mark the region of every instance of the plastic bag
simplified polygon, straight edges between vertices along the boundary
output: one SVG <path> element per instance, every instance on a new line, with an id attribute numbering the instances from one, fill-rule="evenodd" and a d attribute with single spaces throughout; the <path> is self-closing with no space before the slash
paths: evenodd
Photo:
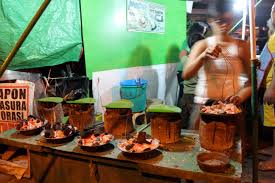
<path id="1" fill-rule="evenodd" d="M 48 84 L 49 84 L 46 90 L 47 95 L 50 97 L 52 96 L 61 97 L 65 100 L 74 100 L 82 98 L 85 98 L 89 96 L 89 79 L 85 76 L 81 76 L 77 77 L 70 77 L 52 78 L 48 79 Z"/>

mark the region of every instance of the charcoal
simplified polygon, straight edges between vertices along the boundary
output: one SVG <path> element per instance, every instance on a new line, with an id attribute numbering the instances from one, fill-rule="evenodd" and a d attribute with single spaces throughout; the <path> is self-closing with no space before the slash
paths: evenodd
<path id="1" fill-rule="evenodd" d="M 45 130 L 44 135 L 46 138 L 50 138 L 51 134 L 51 130 Z"/>
<path id="2" fill-rule="evenodd" d="M 143 143 L 147 143 L 146 138 L 146 132 L 139 132 L 138 135 L 137 140 L 136 138 L 137 143 L 142 144 Z"/>
<path id="3" fill-rule="evenodd" d="M 146 150 L 145 148 L 143 152 L 150 151 L 151 149 L 150 148 L 146 148 Z"/>
<path id="4" fill-rule="evenodd" d="M 134 135 L 129 134 L 128 135 L 127 133 L 126 138 L 128 140 L 134 137 L 132 136 Z"/>
<path id="5" fill-rule="evenodd" d="M 21 122 L 17 124 L 16 127 L 17 130 L 20 130 L 23 125 L 23 122 Z"/>
<path id="6" fill-rule="evenodd" d="M 63 129 L 65 130 L 63 131 L 65 136 L 69 136 L 71 134 L 72 130 L 71 129 L 67 127 L 68 128 Z"/>
<path id="7" fill-rule="evenodd" d="M 57 130 L 62 130 L 62 126 L 61 123 L 58 122 L 53 125 L 53 129 L 56 131 Z"/>
<path id="8" fill-rule="evenodd" d="M 80 133 L 81 138 L 88 138 L 90 135 L 91 133 L 92 135 L 91 131 L 87 130 L 85 130 Z"/>
<path id="9" fill-rule="evenodd" d="M 48 123 L 47 124 L 45 127 L 46 130 L 50 130 L 51 129 L 51 125 L 52 124 Z"/>
<path id="10" fill-rule="evenodd" d="M 101 144 L 98 142 L 96 142 L 92 145 L 99 146 Z"/>
<path id="11" fill-rule="evenodd" d="M 36 117 L 32 115 L 29 115 L 27 119 L 29 120 L 34 119 L 36 119 Z"/>
<path id="12" fill-rule="evenodd" d="M 94 136 L 97 137 L 101 134 L 99 133 L 94 133 Z"/>
<path id="13" fill-rule="evenodd" d="M 126 150 L 130 150 L 134 145 L 135 144 L 128 144 L 125 148 Z"/>

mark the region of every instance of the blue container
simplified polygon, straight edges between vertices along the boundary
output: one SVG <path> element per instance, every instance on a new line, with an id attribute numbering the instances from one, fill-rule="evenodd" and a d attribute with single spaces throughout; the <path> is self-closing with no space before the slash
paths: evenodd
<path id="1" fill-rule="evenodd" d="M 146 80 L 138 79 L 136 80 L 125 80 L 121 82 L 120 83 L 120 93 L 121 99 L 126 99 L 132 101 L 132 102 L 134 105 L 132 109 L 133 112 L 140 112 L 145 110 L 146 108 L 146 94 L 147 82 Z"/>

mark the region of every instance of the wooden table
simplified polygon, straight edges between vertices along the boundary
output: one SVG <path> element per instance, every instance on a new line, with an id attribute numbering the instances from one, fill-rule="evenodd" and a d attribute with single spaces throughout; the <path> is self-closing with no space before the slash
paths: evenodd
<path id="1" fill-rule="evenodd" d="M 156 156 L 150 159 L 143 159 L 132 157 L 128 157 L 121 153 L 116 147 L 117 141 L 112 142 L 110 148 L 102 152 L 88 152 L 84 151 L 77 146 L 76 140 L 62 145 L 54 145 L 43 142 L 41 135 L 29 137 L 20 135 L 13 129 L 0 134 L 0 143 L 21 148 L 29 149 L 30 153 L 32 179 L 36 182 L 47 182 L 52 183 L 56 182 L 61 183 L 79 182 L 84 183 L 88 182 L 111 183 L 138 183 L 143 182 L 162 183 L 179 182 L 183 179 L 196 180 L 204 180 L 208 182 L 225 182 L 227 183 L 240 182 L 242 170 L 242 163 L 232 160 L 230 162 L 231 166 L 230 171 L 224 174 L 214 174 L 201 171 L 196 162 L 196 155 L 202 150 L 198 142 L 198 134 L 190 131 L 183 131 L 182 141 L 175 145 L 164 147 L 160 150 L 158 150 Z M 146 128 L 145 131 L 150 131 L 150 128 Z"/>

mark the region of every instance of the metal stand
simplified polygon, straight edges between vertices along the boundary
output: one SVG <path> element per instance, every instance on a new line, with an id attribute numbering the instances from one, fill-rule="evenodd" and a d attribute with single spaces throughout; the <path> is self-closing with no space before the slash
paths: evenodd
<path id="1" fill-rule="evenodd" d="M 258 149 L 258 101 L 257 82 L 257 74 L 256 70 L 260 63 L 258 59 L 253 59 L 255 60 L 251 60 L 251 84 L 252 90 L 251 103 L 253 130 L 253 135 L 252 139 L 253 147 L 252 151 L 253 157 L 253 183 L 257 183 L 258 181 L 258 159 L 257 155 Z"/>
<path id="2" fill-rule="evenodd" d="M 1 78 L 3 74 L 14 57 L 29 34 L 43 13 L 45 9 L 46 9 L 48 5 L 51 1 L 52 0 L 44 0 L 44 1 L 32 19 L 22 34 L 19 39 L 16 43 L 15 45 L 4 61 L 0 68 L 0 78 Z"/>

